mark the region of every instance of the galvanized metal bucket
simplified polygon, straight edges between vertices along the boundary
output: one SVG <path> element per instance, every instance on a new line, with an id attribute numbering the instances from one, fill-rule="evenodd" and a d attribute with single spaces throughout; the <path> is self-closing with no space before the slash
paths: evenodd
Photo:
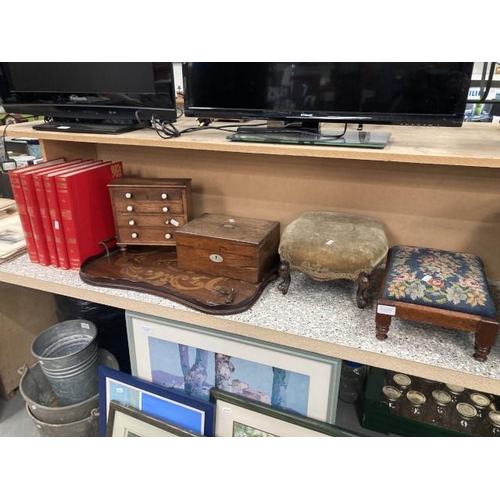
<path id="1" fill-rule="evenodd" d="M 65 424 L 79 421 L 88 417 L 91 410 L 99 407 L 99 394 L 96 394 L 89 398 L 81 402 L 65 406 L 60 406 L 58 399 L 47 379 L 38 362 L 28 368 L 27 366 L 20 369 L 21 377 L 19 388 L 20 393 L 26 403 L 32 417 L 41 421 L 47 424 Z M 98 365 L 103 365 L 119 371 L 119 365 L 114 355 L 104 349 L 99 348 L 98 353 Z"/>
<path id="2" fill-rule="evenodd" d="M 34 417 L 27 404 L 26 406 L 28 413 L 34 422 L 41 437 L 99 437 L 99 412 L 97 408 L 92 409 L 88 417 L 78 421 L 62 424 L 51 424 L 41 421 Z"/>
<path id="3" fill-rule="evenodd" d="M 39 334 L 32 344 L 31 349 L 33 356 L 37 359 L 49 383 L 57 397 L 61 406 L 70 405 L 84 401 L 98 393 L 98 357 L 97 328 L 91 321 L 76 319 L 55 324 Z"/>

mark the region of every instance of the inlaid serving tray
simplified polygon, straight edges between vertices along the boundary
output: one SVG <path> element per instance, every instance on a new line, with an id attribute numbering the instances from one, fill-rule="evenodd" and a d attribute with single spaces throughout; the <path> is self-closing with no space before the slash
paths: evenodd
<path id="1" fill-rule="evenodd" d="M 278 277 L 277 265 L 257 284 L 230 278 L 207 275 L 193 271 L 182 270 L 177 267 L 177 257 L 175 248 L 165 247 L 128 247 L 124 250 L 117 248 L 88 259 L 81 265 L 80 276 L 84 282 L 92 285 L 138 291 L 160 296 L 185 305 L 194 309 L 211 314 L 233 314 L 245 311 L 255 303 L 266 286 Z"/>

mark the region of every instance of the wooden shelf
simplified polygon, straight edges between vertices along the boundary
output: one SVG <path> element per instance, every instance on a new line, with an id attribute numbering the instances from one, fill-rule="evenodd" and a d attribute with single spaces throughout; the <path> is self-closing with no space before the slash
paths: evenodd
<path id="1" fill-rule="evenodd" d="M 58 269 L 30 263 L 26 254 L 0 265 L 0 282 L 14 284 L 17 292 L 20 287 L 61 295 L 208 328 L 296 349 L 354 361 L 376 367 L 388 369 L 500 395 L 500 344 L 493 348 L 486 363 L 482 363 L 472 358 L 474 336 L 466 332 L 450 330 L 409 322 L 394 320 L 388 340 L 381 342 L 375 338 L 374 303 L 362 311 L 356 307 L 354 282 L 338 281 L 324 283 L 314 282 L 303 275 L 294 275 L 289 293 L 285 297 L 277 288 L 278 281 L 269 285 L 255 305 L 246 312 L 224 316 L 209 315 L 160 297 L 144 293 L 89 285 L 80 280 L 78 271 Z M 500 283 L 495 283 L 495 291 L 497 296 Z M 29 316 L 29 306 L 24 313 Z"/>
<path id="2" fill-rule="evenodd" d="M 500 134 L 500 123 L 464 123 L 461 128 L 451 127 L 369 126 L 366 131 L 385 131 L 391 133 L 391 140 L 385 148 L 380 150 L 348 147 L 330 147 L 243 143 L 230 142 L 225 137 L 231 133 L 218 130 L 204 129 L 172 139 L 163 139 L 154 131 L 150 129 L 139 130 L 119 135 L 46 132 L 37 131 L 32 128 L 33 122 L 10 125 L 8 131 L 11 136 L 31 137 L 46 141 L 56 141 L 67 142 L 141 146 L 204 151 L 301 157 L 393 162 L 459 166 L 472 166 L 490 168 L 500 168 L 500 159 L 498 141 Z M 196 120 L 184 117 L 174 124 L 180 130 L 197 126 Z M 213 126 L 217 126 L 221 122 L 214 122 Z M 329 125 L 326 130 L 333 128 Z"/>
<path id="3" fill-rule="evenodd" d="M 226 140 L 227 131 L 205 130 L 168 140 L 160 138 L 154 130 L 140 130 L 117 136 L 33 131 L 31 122 L 9 126 L 8 135 L 38 138 L 45 158 L 95 158 L 122 161 L 125 175 L 192 179 L 194 217 L 208 212 L 279 221 L 282 229 L 302 212 L 309 210 L 341 211 L 375 216 L 384 222 L 390 245 L 407 244 L 474 253 L 483 259 L 488 279 L 500 280 L 500 124 L 469 123 L 460 128 L 397 127 L 372 126 L 368 129 L 392 132 L 391 142 L 382 150 L 355 148 L 236 143 Z M 344 282 L 318 283 L 292 277 L 290 292 L 284 297 L 271 285 L 248 312 L 230 316 L 216 316 L 200 313 L 164 299 L 134 292 L 96 287 L 82 283 L 77 272 L 51 268 L 29 263 L 26 256 L 0 265 L 0 281 L 12 286 L 59 294 L 227 332 L 294 348 L 341 358 L 493 393 L 500 394 L 500 346 L 495 346 L 486 364 L 472 359 L 472 337 L 464 332 L 450 332 L 410 323 L 399 323 L 391 328 L 390 339 L 381 343 L 375 339 L 374 309 L 359 310 L 353 305 L 350 285 Z M 181 130 L 197 122 L 184 118 L 175 125 Z M 30 315 L 29 307 L 18 314 Z"/>

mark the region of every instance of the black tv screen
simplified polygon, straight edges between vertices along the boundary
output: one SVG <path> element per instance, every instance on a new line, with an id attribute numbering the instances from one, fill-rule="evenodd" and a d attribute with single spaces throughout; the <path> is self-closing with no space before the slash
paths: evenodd
<path id="1" fill-rule="evenodd" d="M 210 118 L 282 120 L 286 122 L 301 121 L 306 125 L 327 122 L 369 124 L 462 126 L 473 63 L 459 62 L 251 62 L 242 63 L 192 62 L 183 64 L 183 72 L 186 116 Z"/>
<path id="2" fill-rule="evenodd" d="M 173 64 L 169 62 L 164 63 L 142 62 L 10 62 L 2 64 L 3 73 L 7 83 L 8 93 L 3 99 L 3 106 L 6 112 L 44 116 L 55 122 L 71 122 L 126 125 L 148 124 L 153 114 L 164 120 L 177 121 Z"/>

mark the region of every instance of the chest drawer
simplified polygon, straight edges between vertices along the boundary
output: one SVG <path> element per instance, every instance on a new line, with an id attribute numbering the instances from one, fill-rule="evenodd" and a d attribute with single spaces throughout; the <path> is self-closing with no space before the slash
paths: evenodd
<path id="1" fill-rule="evenodd" d="M 161 215 L 166 214 L 185 214 L 185 209 L 184 205 L 181 200 L 177 202 L 173 201 L 138 201 L 137 199 L 131 200 L 126 200 L 121 196 L 117 196 L 117 199 L 113 201 L 114 208 L 117 214 L 127 214 L 136 213 Z"/>
<path id="2" fill-rule="evenodd" d="M 171 246 L 176 244 L 175 232 L 192 218 L 192 204 L 191 179 L 176 179 L 124 177 L 108 184 L 117 234 L 117 244 L 123 247 L 130 245 L 164 245 Z"/>
<path id="3" fill-rule="evenodd" d="M 137 204 L 162 203 L 172 201 L 182 202 L 183 194 L 183 187 L 167 188 L 169 187 L 162 188 L 142 186 L 135 186 L 113 186 L 112 195 L 115 203 L 119 203 L 122 201 L 125 203 L 139 203 Z"/>
<path id="4" fill-rule="evenodd" d="M 185 215 L 167 214 L 160 216 L 153 214 L 126 213 L 128 214 L 117 214 L 115 218 L 117 228 L 126 227 L 153 227 L 157 226 L 164 227 L 178 228 L 187 223 L 187 218 Z"/>
<path id="5" fill-rule="evenodd" d="M 176 240 L 175 235 L 175 229 L 172 225 L 171 227 L 160 228 L 156 227 L 123 227 L 118 229 L 119 239 L 122 245 L 170 245 L 175 244 Z"/>

